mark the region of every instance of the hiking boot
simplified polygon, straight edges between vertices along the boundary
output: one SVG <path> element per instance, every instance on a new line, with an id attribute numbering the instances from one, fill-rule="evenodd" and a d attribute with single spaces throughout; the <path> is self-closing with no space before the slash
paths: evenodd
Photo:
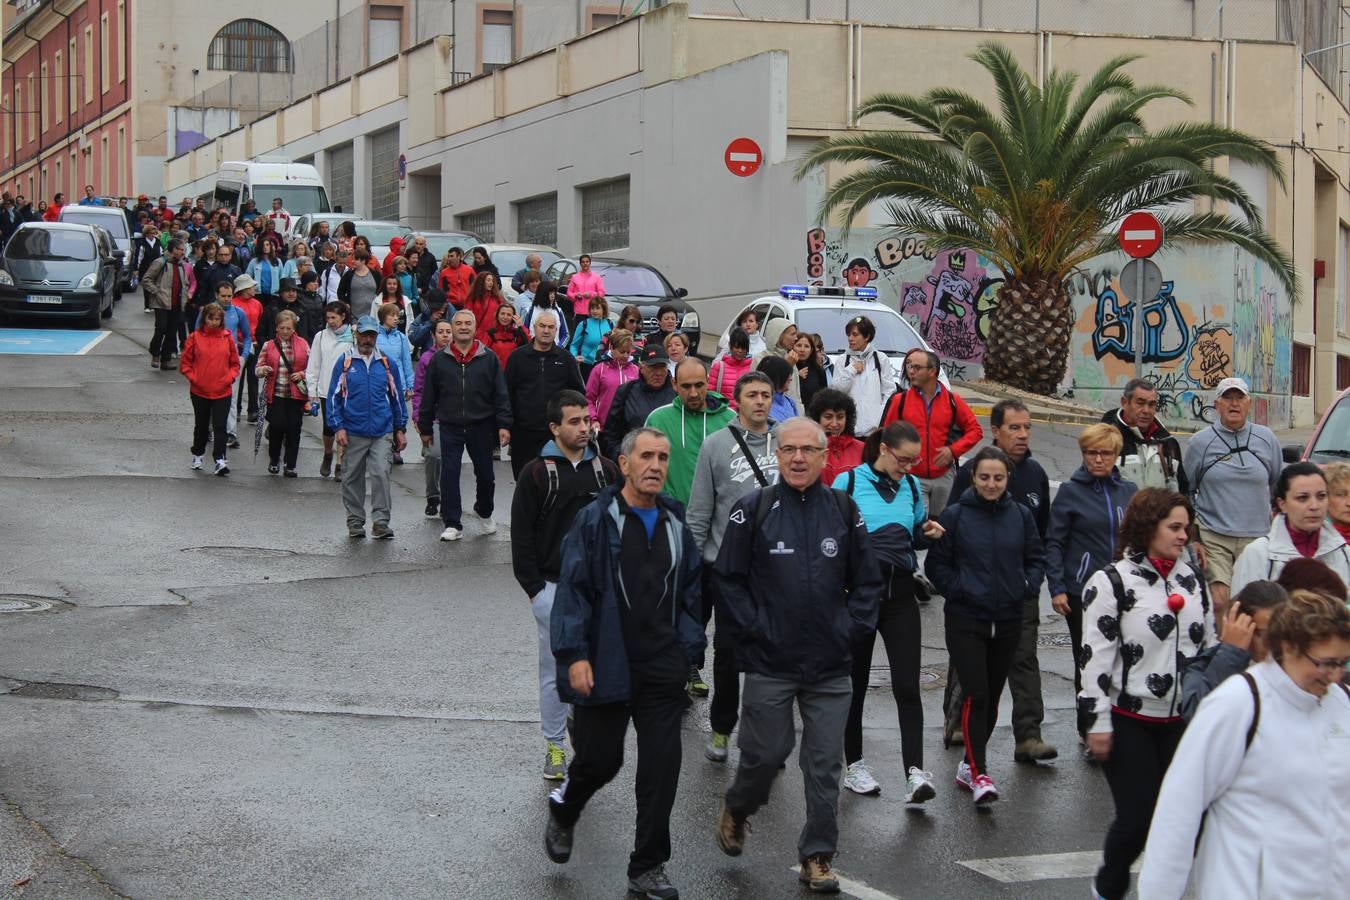
<path id="1" fill-rule="evenodd" d="M 333 478 L 336 480 L 341 480 L 342 470 L 342 462 L 336 462 L 334 466 L 333 473 Z"/>
<path id="2" fill-rule="evenodd" d="M 330 476 L 332 468 L 333 459 L 332 454 L 324 454 L 321 462 L 320 473 L 321 478 L 326 478 Z"/>
<path id="3" fill-rule="evenodd" d="M 386 524 L 381 524 L 377 523 L 372 528 L 371 537 L 377 540 L 391 540 L 394 536 L 393 530 Z"/>
<path id="4" fill-rule="evenodd" d="M 1055 759 L 1058 754 L 1057 749 L 1040 738 L 1033 738 L 1016 743 L 1014 757 L 1016 762 L 1034 762 Z"/>
<path id="5" fill-rule="evenodd" d="M 564 747 L 549 741 L 546 747 L 546 760 L 543 772 L 544 780 L 560 781 L 565 778 L 567 765 Z"/>
<path id="6" fill-rule="evenodd" d="M 671 885 L 662 865 L 659 864 L 653 868 L 636 876 L 630 876 L 628 883 L 628 892 L 653 900 L 678 900 L 679 895 L 678 890 Z"/>
<path id="7" fill-rule="evenodd" d="M 840 889 L 838 880 L 832 869 L 830 854 L 820 853 L 807 858 L 801 865 L 799 876 L 799 881 L 808 886 L 809 890 L 815 893 L 838 893 Z"/>
<path id="8" fill-rule="evenodd" d="M 720 763 L 726 762 L 728 758 L 729 734 L 714 732 L 705 750 L 705 755 L 708 760 Z"/>
<path id="9" fill-rule="evenodd" d="M 544 835 L 544 844 L 547 855 L 551 861 L 560 864 L 564 864 L 570 859 L 573 843 L 573 827 L 566 827 L 559 823 L 554 814 L 552 801 L 549 801 L 549 807 Z"/>
<path id="10" fill-rule="evenodd" d="M 879 795 L 882 787 L 877 783 L 863 760 L 860 759 L 848 765 L 844 778 L 844 786 L 853 792 L 862 795 Z"/>
<path id="11" fill-rule="evenodd" d="M 700 672 L 697 667 L 690 667 L 689 676 L 687 686 L 688 693 L 696 697 L 707 697 L 709 694 L 709 686 L 703 679 Z"/>
<path id="12" fill-rule="evenodd" d="M 365 535 L 364 525 L 348 525 L 348 532 L 349 538 L 356 539 L 364 539 Z"/>
<path id="13" fill-rule="evenodd" d="M 717 842 L 721 850 L 729 856 L 739 856 L 743 851 L 746 834 L 749 830 L 749 823 L 743 819 L 738 820 L 729 811 L 724 797 L 717 824 L 716 835 Z"/>

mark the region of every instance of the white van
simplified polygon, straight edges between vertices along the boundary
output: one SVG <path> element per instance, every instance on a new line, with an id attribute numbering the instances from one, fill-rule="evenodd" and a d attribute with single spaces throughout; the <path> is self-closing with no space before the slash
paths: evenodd
<path id="1" fill-rule="evenodd" d="M 218 170 L 214 195 L 215 206 L 223 206 L 237 216 L 245 201 L 253 198 L 257 210 L 261 213 L 270 209 L 273 198 L 281 197 L 284 208 L 294 216 L 309 213 L 326 213 L 331 211 L 324 184 L 313 165 L 275 162 L 223 162 Z"/>

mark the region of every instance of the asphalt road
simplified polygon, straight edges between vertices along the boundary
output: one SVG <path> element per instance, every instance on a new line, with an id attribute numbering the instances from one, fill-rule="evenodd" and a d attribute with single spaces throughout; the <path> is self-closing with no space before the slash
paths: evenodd
<path id="1" fill-rule="evenodd" d="M 509 528 L 485 538 L 471 524 L 461 544 L 438 543 L 439 523 L 422 519 L 420 466 L 397 469 L 392 542 L 348 542 L 337 484 L 319 479 L 316 422 L 307 423 L 298 481 L 271 478 L 246 441 L 226 479 L 189 471 L 190 408 L 182 376 L 148 369 L 149 318 L 130 297 L 120 304 L 108 337 L 83 356 L 0 356 L 5 388 L 0 400 L 0 693 L 0 897 L 620 897 L 632 831 L 632 765 L 592 803 L 577 830 L 577 850 L 567 867 L 549 863 L 540 848 L 546 790 L 537 720 L 534 622 L 509 569 Z M 939 796 L 920 812 L 902 808 L 898 729 L 879 647 L 867 709 L 865 755 L 885 789 L 881 798 L 842 797 L 839 869 L 855 898 L 1043 898 L 1084 896 L 1112 809 L 1103 776 L 1076 755 L 1067 634 L 1044 600 L 1045 737 L 1062 748 L 1061 760 L 1041 767 L 1013 764 L 1011 730 L 1000 726 L 991 742 L 991 768 L 1005 799 L 979 813 L 950 780 L 959 755 L 940 746 L 939 712 L 945 657 L 938 604 L 923 612 L 927 766 L 937 775 Z M 686 719 L 670 872 L 686 898 L 776 898 L 802 895 L 791 872 L 803 808 L 800 774 L 791 762 L 739 860 L 718 853 L 711 830 L 731 770 L 705 761 L 706 701 L 697 701 Z M 1075 428 L 1037 427 L 1035 450 L 1057 481 L 1076 466 Z M 509 466 L 498 467 L 498 517 L 505 519 L 511 490 Z M 15 596 L 43 609 L 5 613 Z"/>

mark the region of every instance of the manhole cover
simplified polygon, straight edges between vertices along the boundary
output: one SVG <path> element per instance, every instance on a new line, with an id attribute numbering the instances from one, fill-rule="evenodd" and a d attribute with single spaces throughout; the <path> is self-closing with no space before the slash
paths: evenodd
<path id="1" fill-rule="evenodd" d="M 1072 648 L 1071 637 L 1068 633 L 1042 633 L 1038 635 L 1037 644 L 1041 647 Z"/>
<path id="2" fill-rule="evenodd" d="M 874 666 L 871 670 L 868 685 L 869 689 L 889 688 L 891 684 L 889 666 Z M 919 685 L 935 685 L 941 680 L 941 675 L 933 670 L 921 668 L 919 675 Z"/>
<path id="3" fill-rule="evenodd" d="M 56 683 L 27 683 L 12 692 L 13 695 L 32 698 L 89 701 L 114 700 L 119 698 L 119 692 L 108 688 L 87 685 Z"/>
<path id="4" fill-rule="evenodd" d="M 254 560 L 262 558 L 277 558 L 293 556 L 297 555 L 295 551 L 283 549 L 255 547 L 233 546 L 203 546 L 186 548 L 180 552 L 189 552 L 200 553 L 223 559 L 236 560 Z"/>
<path id="5" fill-rule="evenodd" d="M 66 602 L 53 598 L 30 595 L 6 594 L 8 595 L 0 595 L 0 613 L 44 612 L 49 611 L 58 611 L 69 606 Z"/>

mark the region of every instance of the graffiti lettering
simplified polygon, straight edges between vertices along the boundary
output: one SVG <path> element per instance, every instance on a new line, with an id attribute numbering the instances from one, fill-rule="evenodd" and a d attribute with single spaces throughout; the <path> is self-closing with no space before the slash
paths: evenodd
<path id="1" fill-rule="evenodd" d="M 1232 352 L 1233 340 L 1231 331 L 1226 325 L 1206 324 L 1195 327 L 1186 374 L 1203 389 L 1212 390 L 1222 379 L 1232 375 Z"/>
<path id="2" fill-rule="evenodd" d="M 1188 329 L 1177 300 L 1173 295 L 1173 281 L 1164 281 L 1156 297 L 1144 306 L 1144 336 L 1143 359 L 1144 363 L 1156 363 L 1174 360 L 1184 354 L 1188 345 Z M 1098 360 L 1109 354 L 1125 361 L 1134 361 L 1134 304 L 1121 301 L 1114 289 L 1108 288 L 1098 298 L 1096 308 L 1096 327 L 1093 333 L 1093 350 Z"/>
<path id="3" fill-rule="evenodd" d="M 808 278 L 812 280 L 818 280 L 822 278 L 825 270 L 824 252 L 825 242 L 825 231 L 819 227 L 808 231 L 806 236 L 807 252 L 806 267 Z"/>
<path id="4" fill-rule="evenodd" d="M 891 269 L 908 259 L 917 256 L 921 256 L 926 259 L 933 260 L 937 254 L 937 250 L 929 250 L 924 240 L 911 236 L 904 238 L 888 238 L 878 243 L 875 248 L 875 255 L 879 265 L 885 269 Z"/>

